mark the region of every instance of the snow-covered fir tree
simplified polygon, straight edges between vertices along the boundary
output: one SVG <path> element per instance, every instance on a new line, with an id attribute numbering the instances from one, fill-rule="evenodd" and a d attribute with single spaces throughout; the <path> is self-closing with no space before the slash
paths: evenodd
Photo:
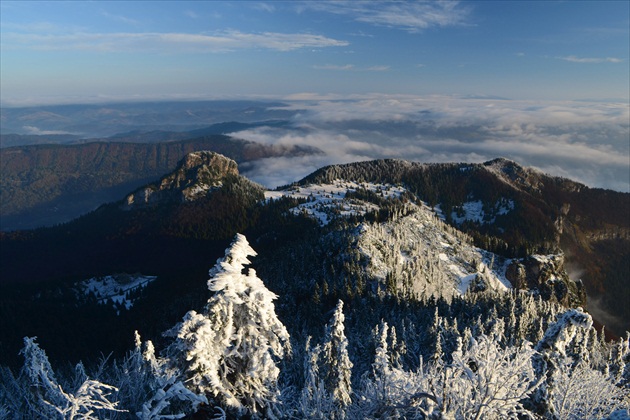
<path id="1" fill-rule="evenodd" d="M 337 305 L 334 314 L 330 323 L 326 328 L 326 335 L 322 350 L 322 362 L 325 370 L 324 375 L 326 387 L 331 394 L 334 401 L 337 407 L 336 417 L 343 418 L 345 409 L 351 402 L 352 384 L 351 386 L 352 363 L 349 358 L 348 353 L 348 341 L 345 334 L 343 307 L 343 302 L 340 300 Z"/>
<path id="2" fill-rule="evenodd" d="M 224 255 L 210 271 L 209 290 L 214 293 L 210 298 L 203 313 L 189 311 L 182 321 L 167 333 L 176 339 L 165 352 L 174 368 L 180 369 L 187 383 L 199 394 L 206 395 L 218 404 L 223 405 L 240 415 L 248 414 L 274 417 L 273 407 L 278 397 L 277 381 L 279 372 L 276 362 L 290 349 L 288 332 L 276 316 L 273 302 L 277 296 L 269 291 L 251 268 L 244 274 L 244 266 L 250 263 L 249 257 L 257 255 L 244 236 L 238 233 Z"/>
<path id="3" fill-rule="evenodd" d="M 74 376 L 65 387 L 60 384 L 44 350 L 39 347 L 35 337 L 24 337 L 24 347 L 21 352 L 25 360 L 24 366 L 17 379 L 8 371 L 4 371 L 2 377 L 2 387 L 0 387 L 0 404 L 5 411 L 6 417 L 0 416 L 0 418 L 23 419 L 48 419 L 73 420 L 77 419 L 86 420 L 102 418 L 102 412 L 120 412 L 119 403 L 112 397 L 119 390 L 115 387 L 87 377 L 82 363 L 77 364 Z"/>
<path id="4" fill-rule="evenodd" d="M 310 346 L 310 336 L 307 340 L 307 352 L 305 364 L 305 382 L 300 401 L 300 413 L 309 418 L 331 418 L 342 419 L 346 417 L 346 409 L 352 402 L 352 389 L 351 378 L 353 365 L 348 355 L 348 341 L 345 335 L 343 308 L 343 302 L 339 300 L 332 318 L 325 330 L 324 344 L 313 347 Z"/>
<path id="5" fill-rule="evenodd" d="M 25 340 L 25 366 L 17 376 L 8 368 L 0 367 L 0 420 L 88 418 L 112 419 L 235 418 L 375 419 L 390 418 L 425 419 L 629 419 L 630 402 L 630 343 L 628 337 L 610 343 L 596 333 L 589 315 L 580 309 L 568 309 L 527 292 L 473 291 L 445 298 L 425 294 L 414 297 L 349 291 L 341 283 L 346 273 L 336 265 L 321 266 L 305 279 L 296 274 L 282 291 L 283 311 L 276 317 L 273 295 L 253 270 L 244 268 L 255 253 L 243 235 L 238 235 L 210 273 L 208 285 L 211 294 L 205 307 L 189 311 L 180 323 L 168 331 L 166 347 L 156 352 L 151 341 L 142 342 L 137 334 L 135 348 L 119 359 L 104 359 L 96 369 L 80 364 L 73 370 L 54 369 L 33 338 Z M 291 292 L 306 284 L 320 284 L 322 292 L 316 300 L 303 293 L 298 300 Z M 395 286 L 404 283 L 405 270 L 395 269 L 389 278 Z M 304 352 L 288 359 L 289 335 L 280 318 L 290 328 L 293 347 Z M 359 271 L 360 260 L 341 261 Z M 279 270 L 264 277 L 277 280 L 284 273 Z M 311 345 L 311 336 L 318 337 L 319 345 Z M 290 258 L 282 264 L 298 265 Z"/>

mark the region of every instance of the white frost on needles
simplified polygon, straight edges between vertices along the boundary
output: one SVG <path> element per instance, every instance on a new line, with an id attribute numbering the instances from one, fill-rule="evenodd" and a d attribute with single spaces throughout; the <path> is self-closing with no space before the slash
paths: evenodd
<path id="1" fill-rule="evenodd" d="M 276 316 L 273 301 L 278 297 L 269 291 L 253 269 L 243 273 L 245 265 L 250 263 L 249 257 L 257 255 L 244 236 L 238 233 L 227 252 L 210 271 L 211 278 L 208 282 L 209 290 L 216 293 L 209 299 L 204 313 L 189 312 L 181 323 L 174 327 L 168 334 L 177 338 L 168 351 L 175 363 L 182 363 L 181 353 L 185 354 L 183 365 L 178 367 L 198 393 L 211 395 L 219 402 L 236 411 L 240 415 L 262 412 L 267 416 L 273 416 L 271 410 L 278 397 L 277 380 L 279 372 L 276 362 L 290 349 L 288 332 Z"/>

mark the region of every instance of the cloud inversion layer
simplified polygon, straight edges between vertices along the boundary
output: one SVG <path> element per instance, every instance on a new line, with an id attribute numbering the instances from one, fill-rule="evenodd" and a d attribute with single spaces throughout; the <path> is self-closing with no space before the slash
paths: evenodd
<path id="1" fill-rule="evenodd" d="M 443 96 L 425 97 L 374 95 L 352 100 L 311 100 L 291 103 L 291 107 L 301 111 L 294 118 L 292 127 L 284 128 L 262 127 L 237 133 L 236 137 L 269 144 L 314 146 L 324 151 L 325 155 L 286 159 L 276 158 L 256 162 L 242 169 L 247 175 L 270 187 L 293 182 L 323 165 L 381 158 L 397 158 L 427 162 L 480 162 L 498 157 L 505 157 L 554 175 L 570 178 L 594 187 L 601 187 L 624 191 L 630 191 L 629 105 L 622 103 L 558 102 L 551 103 L 482 99 L 464 99 Z"/>

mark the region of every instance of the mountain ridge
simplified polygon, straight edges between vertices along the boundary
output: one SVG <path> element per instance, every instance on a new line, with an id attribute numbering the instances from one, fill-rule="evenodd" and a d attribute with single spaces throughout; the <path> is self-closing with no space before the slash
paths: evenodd
<path id="1" fill-rule="evenodd" d="M 228 156 L 240 163 L 275 156 L 303 156 L 322 152 L 309 147 L 293 146 L 267 146 L 222 135 L 210 135 L 202 137 L 165 143 L 151 143 L 97 142 L 73 145 L 43 145 L 0 149 L 0 190 L 2 195 L 0 202 L 1 230 L 25 229 L 51 225 L 67 221 L 86 213 L 105 203 L 117 200 L 132 190 L 156 179 L 175 168 L 180 159 L 190 152 L 201 150 L 212 150 Z"/>
<path id="2" fill-rule="evenodd" d="M 235 161 L 214 152 L 204 151 L 188 153 L 180 162 L 174 172 L 163 177 L 157 182 L 141 188 L 130 194 L 124 200 L 123 209 L 130 210 L 142 205 L 158 205 L 162 202 L 169 200 L 192 201 L 201 196 L 205 195 L 209 190 L 221 187 L 226 176 L 239 176 L 238 166 Z"/>
<path id="3" fill-rule="evenodd" d="M 627 216 L 630 212 L 630 194 L 597 188 L 591 188 L 569 179 L 551 176 L 504 158 L 498 158 L 481 164 L 457 163 L 431 164 L 389 159 L 326 166 L 299 181 L 295 185 L 331 181 L 339 177 L 364 182 L 381 182 L 404 185 L 420 198 L 439 210 L 447 222 L 474 236 L 476 245 L 510 256 L 526 257 L 531 254 L 564 251 L 567 270 L 579 274 L 592 301 L 605 300 L 608 307 L 615 306 L 623 319 L 627 319 L 630 315 L 622 302 L 630 300 L 630 288 L 626 281 L 630 276 L 630 221 Z M 501 215 L 501 203 L 510 203 L 511 199 L 514 203 L 514 210 Z M 467 214 L 470 208 L 476 209 L 479 213 Z M 480 215 L 495 221 L 488 224 Z"/>
<path id="4" fill-rule="evenodd" d="M 567 273 L 576 257 L 566 252 L 562 239 L 575 246 L 589 245 L 581 251 L 598 264 L 599 277 L 583 277 L 585 290 L 591 295 L 623 301 L 628 289 L 623 276 L 613 277 L 615 266 L 607 264 L 606 256 L 618 255 L 615 265 L 627 260 L 628 254 L 623 247 L 595 249 L 604 242 L 576 244 L 557 226 L 573 226 L 575 232 L 592 232 L 594 214 L 589 214 L 590 205 L 572 205 L 561 224 L 557 222 L 564 200 L 546 202 L 547 187 L 568 182 L 540 175 L 540 192 L 527 192 L 511 187 L 481 164 L 425 164 L 403 161 L 373 161 L 330 167 L 305 178 L 322 182 L 301 181 L 278 191 L 267 191 L 237 173 L 236 162 L 211 152 L 196 152 L 180 161 L 180 168 L 143 188 L 163 189 L 165 199 L 125 209 L 125 199 L 108 204 L 67 224 L 33 231 L 3 232 L 0 236 L 4 296 L 0 301 L 4 322 L 26 323 L 18 318 L 21 311 L 41 313 L 43 301 L 33 299 L 29 291 L 43 289 L 42 295 L 51 297 L 50 305 L 59 300 L 70 319 L 77 303 L 63 291 L 78 281 L 121 273 L 136 273 L 158 277 L 144 292 L 147 300 L 118 315 L 107 310 L 108 330 L 122 320 L 138 322 L 151 335 L 199 302 L 201 284 L 195 281 L 207 271 L 207 262 L 217 258 L 235 233 L 244 232 L 260 252 L 255 267 L 274 292 L 283 297 L 280 303 L 283 312 L 301 319 L 340 298 L 417 299 L 423 290 L 453 290 L 490 293 L 499 277 L 510 281 L 513 289 L 533 292 L 542 298 L 568 306 L 582 306 L 584 299 L 582 285 Z M 63 334 L 51 327 L 50 331 L 29 327 L 47 340 L 63 340 Z M 112 350 L 124 348 L 124 327 L 111 344 L 97 342 Z M 590 197 L 587 186 L 576 193 L 560 189 L 567 199 Z M 200 194 L 191 194 L 192 200 L 183 199 L 182 192 L 191 187 Z M 616 228 L 614 216 L 599 222 Z M 435 286 L 422 286 L 427 277 Z M 515 223 L 519 236 L 508 229 Z M 448 287 L 443 273 L 451 273 Z M 434 298 L 443 299 L 449 294 L 439 293 Z M 365 243 L 366 231 L 374 238 Z M 623 306 L 614 312 L 623 316 Z M 616 289 L 613 280 L 619 282 L 621 290 Z M 16 327 L 4 325 L 8 332 Z M 55 330 L 59 338 L 49 337 Z M 598 295 L 597 280 L 602 285 Z"/>

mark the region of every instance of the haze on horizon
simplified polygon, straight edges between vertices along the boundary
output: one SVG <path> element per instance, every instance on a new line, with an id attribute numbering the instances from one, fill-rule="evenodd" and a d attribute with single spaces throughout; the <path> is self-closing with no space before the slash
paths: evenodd
<path id="1" fill-rule="evenodd" d="M 630 69 L 630 3 L 621 1 L 315 1 L 227 2 L 169 1 L 21 2 L 3 0 L 0 4 L 0 103 L 5 107 L 57 104 L 220 99 L 270 99 L 284 101 L 295 111 L 290 126 L 281 129 L 265 127 L 238 133 L 241 138 L 275 144 L 305 144 L 322 148 L 326 155 L 295 160 L 264 160 L 242 169 L 266 185 L 278 185 L 324 164 L 388 157 L 428 161 L 478 161 L 504 156 L 555 175 L 566 176 L 588 185 L 630 191 Z M 36 132 L 45 127 L 29 127 Z"/>

